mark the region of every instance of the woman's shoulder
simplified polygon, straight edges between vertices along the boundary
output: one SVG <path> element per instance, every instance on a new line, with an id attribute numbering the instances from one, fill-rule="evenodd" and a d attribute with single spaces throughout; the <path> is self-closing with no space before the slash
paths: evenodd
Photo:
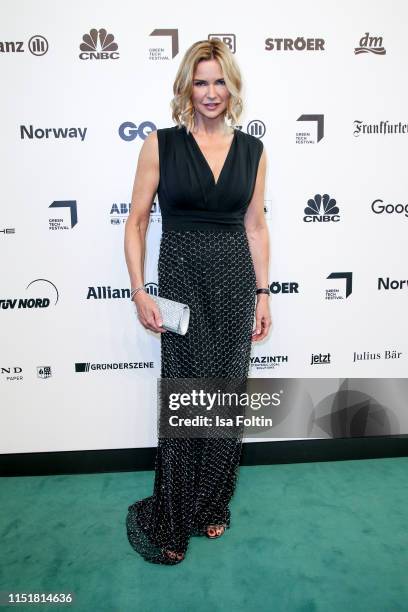
<path id="1" fill-rule="evenodd" d="M 159 128 L 156 131 L 157 138 L 160 145 L 164 147 L 166 143 L 173 143 L 176 138 L 181 134 L 182 130 L 179 125 L 175 125 L 171 126 Z"/>
<path id="2" fill-rule="evenodd" d="M 178 125 L 175 125 L 166 127 L 158 128 L 157 128 L 156 132 L 158 133 L 162 133 L 168 135 L 170 135 L 174 133 L 181 132 L 182 130 L 182 126 Z"/>
<path id="3" fill-rule="evenodd" d="M 239 137 L 248 144 L 247 145 L 247 146 L 257 151 L 263 152 L 262 151 L 264 146 L 262 141 L 261 139 L 238 128 L 234 129 L 239 133 Z"/>

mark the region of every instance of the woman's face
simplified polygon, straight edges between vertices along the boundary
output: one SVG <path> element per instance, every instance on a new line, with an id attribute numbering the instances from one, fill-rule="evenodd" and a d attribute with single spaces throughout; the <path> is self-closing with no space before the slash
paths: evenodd
<path id="1" fill-rule="evenodd" d="M 223 76 L 221 66 L 217 60 L 213 59 L 211 60 L 203 60 L 198 63 L 194 74 L 193 83 L 192 102 L 196 111 L 206 117 L 214 119 L 225 112 L 230 94 L 226 86 Z"/>

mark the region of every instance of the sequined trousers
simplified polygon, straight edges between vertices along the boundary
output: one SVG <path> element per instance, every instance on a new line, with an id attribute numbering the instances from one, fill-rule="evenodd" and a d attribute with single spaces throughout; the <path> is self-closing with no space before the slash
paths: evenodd
<path id="1" fill-rule="evenodd" d="M 248 376 L 256 300 L 256 277 L 246 232 L 241 230 L 217 231 L 201 230 L 168 230 L 162 232 L 158 264 L 159 295 L 190 305 L 190 327 L 185 336 L 167 332 L 160 335 L 161 347 L 161 378 L 244 378 Z M 207 525 L 224 524 L 226 529 L 230 528 L 231 513 L 228 505 L 236 486 L 242 446 L 242 435 L 230 438 L 158 438 L 153 494 L 130 505 L 126 520 L 127 536 L 130 544 L 146 561 L 170 565 L 176 562 L 163 554 L 162 549 L 186 553 L 191 536 L 205 535 Z"/>

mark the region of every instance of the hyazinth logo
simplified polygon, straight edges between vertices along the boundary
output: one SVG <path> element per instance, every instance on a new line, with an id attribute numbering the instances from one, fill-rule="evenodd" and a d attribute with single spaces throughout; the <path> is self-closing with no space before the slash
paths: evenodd
<path id="1" fill-rule="evenodd" d="M 371 53 L 378 55 L 385 55 L 386 51 L 383 45 L 383 38 L 380 36 L 370 36 L 368 31 L 359 41 L 359 46 L 354 49 L 354 54 Z"/>
<path id="2" fill-rule="evenodd" d="M 79 54 L 79 58 L 84 60 L 95 59 L 119 59 L 119 53 L 117 53 L 118 46 L 116 42 L 114 42 L 114 37 L 112 34 L 108 34 L 106 29 L 102 28 L 100 29 L 91 29 L 89 33 L 83 36 L 83 41 L 80 45 L 81 54 Z"/>
<path id="3" fill-rule="evenodd" d="M 332 221 L 336 222 L 340 221 L 339 210 L 335 199 L 330 197 L 328 194 L 316 194 L 313 198 L 308 200 L 308 204 L 304 210 L 305 215 L 302 219 L 306 222 L 328 222 Z"/>

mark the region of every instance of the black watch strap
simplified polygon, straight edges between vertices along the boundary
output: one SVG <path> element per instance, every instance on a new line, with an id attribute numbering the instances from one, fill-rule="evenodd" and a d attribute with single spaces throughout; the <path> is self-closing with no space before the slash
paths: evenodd
<path id="1" fill-rule="evenodd" d="M 259 288 L 256 290 L 256 294 L 265 294 L 270 295 L 270 289 L 268 288 Z"/>

